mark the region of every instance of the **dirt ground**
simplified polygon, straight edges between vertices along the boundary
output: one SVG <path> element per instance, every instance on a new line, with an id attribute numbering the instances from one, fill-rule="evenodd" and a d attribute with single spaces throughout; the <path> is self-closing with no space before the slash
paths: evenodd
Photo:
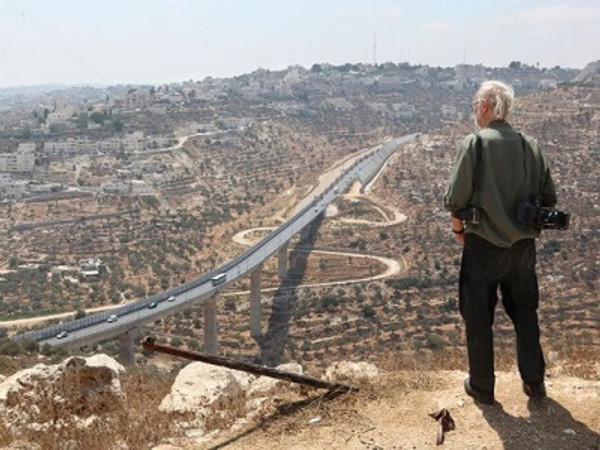
<path id="1" fill-rule="evenodd" d="M 529 400 L 522 391 L 519 375 L 515 372 L 497 372 L 496 404 L 492 406 L 477 404 L 463 392 L 462 385 L 466 373 L 459 371 L 418 372 L 405 371 L 384 374 L 361 388 L 358 393 L 346 394 L 332 401 L 315 400 L 306 404 L 287 405 L 274 415 L 262 418 L 260 422 L 231 435 L 222 435 L 218 440 L 191 448 L 262 449 L 370 449 L 421 449 L 436 448 L 437 421 L 427 415 L 443 408 L 447 408 L 455 422 L 456 430 L 445 433 L 445 442 L 439 448 L 462 449 L 600 449 L 600 418 L 597 413 L 600 402 L 600 381 L 590 381 L 562 376 L 547 379 L 548 398 L 536 401 Z"/>

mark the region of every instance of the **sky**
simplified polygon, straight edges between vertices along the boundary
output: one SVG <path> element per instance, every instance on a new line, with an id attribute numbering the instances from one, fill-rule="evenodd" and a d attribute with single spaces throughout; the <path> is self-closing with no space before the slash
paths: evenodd
<path id="1" fill-rule="evenodd" d="M 547 67 L 583 68 L 587 63 L 600 59 L 600 0 L 337 0 L 0 0 L 0 87 L 33 85 L 50 83 L 106 85 L 123 84 L 158 84 L 211 77 L 231 77 L 259 69 L 280 70 L 294 64 L 309 68 L 316 63 L 361 63 L 405 62 L 447 67 L 462 63 L 501 67 L 515 61 Z"/>

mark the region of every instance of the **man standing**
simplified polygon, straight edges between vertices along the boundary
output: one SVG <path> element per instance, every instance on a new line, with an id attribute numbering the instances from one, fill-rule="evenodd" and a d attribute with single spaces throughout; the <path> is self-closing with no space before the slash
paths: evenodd
<path id="1" fill-rule="evenodd" d="M 555 190 L 546 161 L 535 141 L 516 132 L 506 120 L 514 99 L 513 89 L 498 81 L 483 82 L 475 96 L 472 105 L 475 123 L 480 129 L 478 133 L 468 135 L 459 145 L 458 153 L 444 200 L 445 208 L 451 212 L 452 231 L 463 248 L 459 286 L 459 308 L 466 325 L 469 371 L 469 375 L 464 384 L 465 392 L 479 402 L 493 405 L 495 384 L 493 338 L 492 327 L 499 286 L 502 296 L 502 303 L 515 328 L 517 340 L 518 365 L 525 393 L 531 397 L 545 397 L 544 375 L 545 363 L 540 344 L 537 312 L 539 293 L 535 270 L 536 254 L 534 239 L 539 237 L 540 231 L 522 224 L 515 219 L 517 203 L 533 193 L 541 198 L 543 206 L 554 206 L 556 202 Z M 476 211 L 474 217 L 465 217 L 465 208 Z"/>

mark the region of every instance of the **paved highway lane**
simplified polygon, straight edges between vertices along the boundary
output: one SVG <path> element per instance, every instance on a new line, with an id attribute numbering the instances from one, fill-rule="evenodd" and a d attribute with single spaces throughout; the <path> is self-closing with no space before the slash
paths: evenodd
<path id="1" fill-rule="evenodd" d="M 145 299 L 117 308 L 73 321 L 67 322 L 23 335 L 51 345 L 80 346 L 90 344 L 122 334 L 141 325 L 178 312 L 217 294 L 226 286 L 249 274 L 261 265 L 265 260 L 276 252 L 325 210 L 328 204 L 348 188 L 354 180 L 359 179 L 365 185 L 377 174 L 394 151 L 400 146 L 415 139 L 416 134 L 391 140 L 367 155 L 360 156 L 354 161 L 347 162 L 341 167 L 339 175 L 322 191 L 313 192 L 313 198 L 306 206 L 280 227 L 272 232 L 252 247 L 231 261 L 193 281 Z M 212 277 L 224 273 L 227 281 L 217 286 L 213 286 Z M 114 314 L 118 315 L 116 321 L 108 322 L 107 319 Z M 65 330 L 68 335 L 60 339 L 56 337 Z M 170 296 L 175 296 L 176 301 L 168 301 Z M 153 301 L 157 306 L 148 308 Z"/>

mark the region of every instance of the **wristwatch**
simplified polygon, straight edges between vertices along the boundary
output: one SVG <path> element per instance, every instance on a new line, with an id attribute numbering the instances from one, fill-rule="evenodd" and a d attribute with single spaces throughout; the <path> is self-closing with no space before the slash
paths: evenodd
<path id="1" fill-rule="evenodd" d="M 460 230 L 458 230 L 452 229 L 452 232 L 457 235 L 463 234 L 465 231 L 465 229 L 463 228 Z"/>

